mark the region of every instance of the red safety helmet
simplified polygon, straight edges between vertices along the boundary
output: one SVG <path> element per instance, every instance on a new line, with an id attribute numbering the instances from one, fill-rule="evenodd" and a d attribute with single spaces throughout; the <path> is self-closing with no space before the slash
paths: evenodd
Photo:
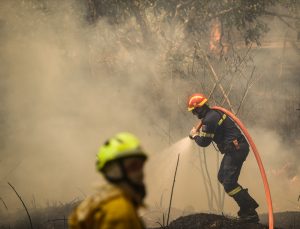
<path id="1" fill-rule="evenodd" d="M 207 102 L 207 98 L 202 94 L 198 93 L 194 93 L 196 94 L 193 94 L 189 97 L 188 102 L 188 111 L 192 111 L 193 110 L 197 107 L 201 107 Z"/>

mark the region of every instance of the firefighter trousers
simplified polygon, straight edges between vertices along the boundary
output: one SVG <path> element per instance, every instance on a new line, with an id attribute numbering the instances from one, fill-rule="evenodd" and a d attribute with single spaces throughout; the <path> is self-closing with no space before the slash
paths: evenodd
<path id="1" fill-rule="evenodd" d="M 249 152 L 249 145 L 246 141 L 244 142 L 239 143 L 239 148 L 237 149 L 234 147 L 230 150 L 224 153 L 223 159 L 222 159 L 218 174 L 218 179 L 219 181 L 223 186 L 226 192 L 228 193 L 232 190 L 233 190 L 239 186 L 240 186 L 238 183 L 238 179 L 240 174 L 243 163 L 247 157 L 247 156 Z"/>

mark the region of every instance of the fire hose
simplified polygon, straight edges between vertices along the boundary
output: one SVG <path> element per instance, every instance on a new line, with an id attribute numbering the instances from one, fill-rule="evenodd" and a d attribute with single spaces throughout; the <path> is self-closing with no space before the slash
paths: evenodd
<path id="1" fill-rule="evenodd" d="M 266 198 L 268 206 L 269 229 L 273 229 L 274 227 L 273 211 L 271 195 L 270 190 L 267 179 L 263 164 L 256 146 L 250 135 L 248 131 L 241 121 L 232 113 L 224 108 L 216 106 L 215 106 L 210 109 L 221 111 L 227 115 L 237 124 L 244 134 L 248 141 L 251 147 L 256 159 L 261 175 L 263 181 Z M 197 131 L 199 131 L 202 125 L 201 121 L 196 127 L 195 127 Z"/>

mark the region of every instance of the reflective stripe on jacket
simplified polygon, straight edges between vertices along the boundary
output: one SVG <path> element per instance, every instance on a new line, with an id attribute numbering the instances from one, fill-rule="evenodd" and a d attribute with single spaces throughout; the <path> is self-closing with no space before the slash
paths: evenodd
<path id="1" fill-rule="evenodd" d="M 216 143 L 220 151 L 224 154 L 224 149 L 228 145 L 232 144 L 233 140 L 237 139 L 241 139 L 243 135 L 239 129 L 236 125 L 233 120 L 226 116 L 223 112 L 214 110 L 209 110 L 205 116 L 202 121 L 202 127 L 199 135 L 194 138 L 196 143 L 201 147 L 205 147 L 209 145 L 213 141 Z"/>

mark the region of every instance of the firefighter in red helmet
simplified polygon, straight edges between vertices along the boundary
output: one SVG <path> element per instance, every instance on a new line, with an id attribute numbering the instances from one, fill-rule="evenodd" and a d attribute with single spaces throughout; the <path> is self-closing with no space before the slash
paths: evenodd
<path id="1" fill-rule="evenodd" d="M 194 127 L 191 131 L 189 136 L 201 147 L 207 147 L 211 142 L 215 142 L 220 152 L 224 155 L 218 173 L 218 180 L 223 186 L 226 193 L 234 199 L 241 209 L 238 212 L 239 220 L 245 222 L 258 222 L 259 218 L 255 209 L 260 205 L 252 198 L 248 192 L 248 189 L 243 188 L 238 182 L 238 180 L 243 163 L 246 159 L 249 152 L 249 145 L 246 139 L 234 122 L 224 113 L 218 110 L 211 109 L 207 103 L 208 99 L 202 94 L 198 93 L 190 96 L 188 100 L 188 111 L 190 111 L 202 121 L 202 125 L 199 131 Z"/>

